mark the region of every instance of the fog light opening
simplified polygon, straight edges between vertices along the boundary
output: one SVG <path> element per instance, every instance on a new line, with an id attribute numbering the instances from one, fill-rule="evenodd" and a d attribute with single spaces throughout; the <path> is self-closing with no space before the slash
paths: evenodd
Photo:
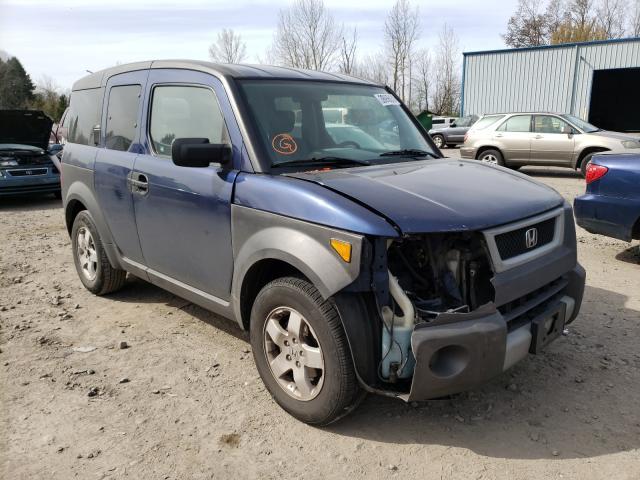
<path id="1" fill-rule="evenodd" d="M 461 373 L 466 368 L 469 363 L 469 353 L 467 349 L 459 345 L 450 345 L 441 348 L 434 353 L 431 358 L 429 364 L 430 369 L 434 375 L 443 378 L 453 377 Z"/>

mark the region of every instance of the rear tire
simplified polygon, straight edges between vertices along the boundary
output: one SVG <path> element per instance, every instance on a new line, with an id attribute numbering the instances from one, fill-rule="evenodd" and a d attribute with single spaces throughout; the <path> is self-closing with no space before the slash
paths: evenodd
<path id="1" fill-rule="evenodd" d="M 354 410 L 365 395 L 357 381 L 348 343 L 337 311 L 330 299 L 325 301 L 315 287 L 306 280 L 294 277 L 283 277 L 268 283 L 257 296 L 251 312 L 250 337 L 254 359 L 259 373 L 267 389 L 282 408 L 300 421 L 313 425 L 324 426 L 336 421 Z"/>
<path id="2" fill-rule="evenodd" d="M 85 210 L 78 213 L 74 220 L 71 234 L 74 263 L 79 277 L 85 288 L 97 295 L 103 295 L 117 291 L 124 285 L 126 278 L 126 271 L 118 269 L 112 267 L 106 255 L 96 226 L 89 212 Z"/>
<path id="3" fill-rule="evenodd" d="M 492 149 L 483 151 L 478 157 L 478 160 L 482 161 L 482 162 L 501 166 L 505 166 L 504 159 L 500 151 Z"/>

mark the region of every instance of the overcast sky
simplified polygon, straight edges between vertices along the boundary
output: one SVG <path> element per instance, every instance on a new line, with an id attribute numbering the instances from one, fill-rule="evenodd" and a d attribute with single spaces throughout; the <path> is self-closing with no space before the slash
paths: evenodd
<path id="1" fill-rule="evenodd" d="M 74 81 L 86 74 L 85 70 L 95 71 L 115 64 L 133 61 L 168 58 L 208 59 L 208 47 L 221 28 L 232 28 L 246 40 L 249 62 L 257 62 L 271 42 L 276 24 L 279 9 L 290 4 L 287 0 L 0 0 L 0 49 L 18 57 L 36 82 L 48 74 L 61 88 L 69 88 Z M 515 1 L 495 0 L 415 0 L 414 4 L 419 5 L 422 29 L 421 46 L 435 48 L 439 31 L 444 23 L 454 27 L 459 37 L 461 52 L 505 47 L 500 34 L 505 31 L 507 19 L 515 8 Z M 358 49 L 361 54 L 372 53 L 382 48 L 384 20 L 394 0 L 325 0 L 325 4 L 333 13 L 336 19 L 349 27 L 357 27 L 359 38 Z"/>

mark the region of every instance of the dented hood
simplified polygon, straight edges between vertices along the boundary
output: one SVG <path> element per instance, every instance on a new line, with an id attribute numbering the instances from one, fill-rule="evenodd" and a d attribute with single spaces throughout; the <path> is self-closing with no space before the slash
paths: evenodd
<path id="1" fill-rule="evenodd" d="M 563 204 L 563 198 L 554 190 L 522 174 L 499 167 L 490 166 L 476 161 L 461 161 L 444 159 L 316 172 L 302 172 L 288 175 L 319 184 L 338 192 L 376 211 L 397 225 L 403 233 L 418 233 L 475 230 L 483 229 L 508 223 L 538 214 Z"/>

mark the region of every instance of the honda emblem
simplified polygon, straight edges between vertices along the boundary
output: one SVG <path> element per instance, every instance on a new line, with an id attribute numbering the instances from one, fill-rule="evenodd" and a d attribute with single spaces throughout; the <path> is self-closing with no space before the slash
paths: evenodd
<path id="1" fill-rule="evenodd" d="M 538 242 L 538 232 L 537 228 L 531 228 L 525 231 L 525 244 L 527 249 L 530 249 L 536 246 Z"/>

